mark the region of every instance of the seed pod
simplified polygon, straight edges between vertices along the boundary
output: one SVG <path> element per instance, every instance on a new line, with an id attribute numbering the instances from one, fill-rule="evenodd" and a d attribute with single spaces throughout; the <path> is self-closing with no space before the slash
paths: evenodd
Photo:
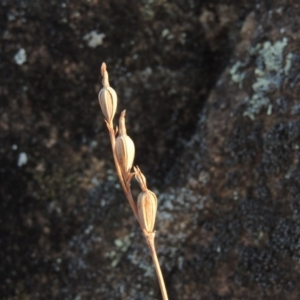
<path id="1" fill-rule="evenodd" d="M 157 206 L 157 198 L 155 194 L 151 191 L 150 190 L 146 190 L 146 191 L 141 192 L 138 197 L 137 205 L 138 215 L 141 225 L 147 232 L 153 232 L 153 230 L 156 218 Z"/>
<path id="2" fill-rule="evenodd" d="M 135 147 L 133 142 L 131 138 L 127 135 L 126 131 L 125 122 L 125 112 L 124 110 L 121 114 L 119 122 L 119 135 L 116 140 L 116 144 L 115 148 L 117 159 L 122 171 L 123 175 L 128 175 L 132 167 L 134 159 L 135 153 Z"/>
<path id="3" fill-rule="evenodd" d="M 104 62 L 101 67 L 101 71 L 103 78 L 103 87 L 100 91 L 98 97 L 99 103 L 103 114 L 107 122 L 111 124 L 115 114 L 117 106 L 117 95 L 114 89 L 109 86 L 108 75 L 107 71 L 106 70 L 106 65 Z"/>
<path id="4" fill-rule="evenodd" d="M 132 168 L 134 157 L 135 152 L 135 148 L 134 144 L 132 140 L 129 136 L 125 135 L 119 135 L 116 140 L 116 155 L 123 174 L 128 174 Z"/>
<path id="5" fill-rule="evenodd" d="M 116 111 L 117 105 L 117 95 L 114 89 L 110 87 L 103 87 L 100 91 L 98 97 L 100 106 L 103 114 L 108 123 L 111 123 L 114 117 Z"/>

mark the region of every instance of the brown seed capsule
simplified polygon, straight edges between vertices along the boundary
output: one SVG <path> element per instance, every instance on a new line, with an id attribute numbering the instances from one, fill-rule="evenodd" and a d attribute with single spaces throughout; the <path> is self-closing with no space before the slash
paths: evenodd
<path id="1" fill-rule="evenodd" d="M 106 70 L 106 65 L 104 62 L 101 67 L 101 71 L 103 78 L 103 87 L 100 91 L 98 97 L 99 103 L 104 116 L 108 123 L 111 123 L 114 117 L 116 111 L 117 105 L 117 95 L 114 89 L 109 86 L 108 75 L 107 71 Z"/>
<path id="2" fill-rule="evenodd" d="M 157 208 L 157 198 L 155 194 L 151 191 L 150 190 L 146 190 L 146 191 L 141 192 L 138 197 L 137 205 L 138 215 L 141 225 L 147 232 L 153 232 L 153 229 L 155 224 Z"/>
<path id="3" fill-rule="evenodd" d="M 119 124 L 119 135 L 116 140 L 116 144 L 115 148 L 117 159 L 122 171 L 123 175 L 128 175 L 132 167 L 134 159 L 135 153 L 135 147 L 133 142 L 131 138 L 127 135 L 126 131 L 125 122 L 125 112 L 124 110 L 121 114 Z"/>
<path id="4" fill-rule="evenodd" d="M 111 123 L 114 117 L 116 111 L 117 105 L 117 95 L 113 88 L 109 87 L 103 87 L 100 91 L 98 97 L 100 106 L 103 114 L 108 123 Z"/>

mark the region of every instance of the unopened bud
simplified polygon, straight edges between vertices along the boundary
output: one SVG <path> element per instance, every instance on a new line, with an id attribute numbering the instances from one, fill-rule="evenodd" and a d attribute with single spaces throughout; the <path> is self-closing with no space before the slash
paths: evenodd
<path id="1" fill-rule="evenodd" d="M 108 123 L 111 123 L 114 117 L 116 111 L 117 105 L 117 95 L 114 89 L 109 86 L 108 75 L 106 68 L 106 64 L 104 62 L 101 67 L 101 71 L 103 78 L 103 87 L 100 91 L 98 97 L 100 106 L 103 114 Z"/>
<path id="2" fill-rule="evenodd" d="M 146 190 L 146 191 L 141 192 L 138 197 L 137 206 L 139 220 L 141 224 L 142 227 L 148 232 L 153 232 L 153 229 L 155 224 L 157 208 L 157 198 L 155 194 L 151 191 L 150 190 Z"/>
<path id="3" fill-rule="evenodd" d="M 119 135 L 116 139 L 116 144 L 115 149 L 118 162 L 124 175 L 128 175 L 132 167 L 134 159 L 135 153 L 135 147 L 133 142 L 131 138 L 127 135 L 126 131 L 125 122 L 125 112 L 124 110 L 121 114 L 119 124 Z"/>

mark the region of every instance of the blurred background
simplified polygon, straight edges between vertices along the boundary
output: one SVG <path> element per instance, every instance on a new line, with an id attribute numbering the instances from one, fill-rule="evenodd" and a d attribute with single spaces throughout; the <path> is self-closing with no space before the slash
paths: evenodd
<path id="1" fill-rule="evenodd" d="M 1 52 L 0 131 L 0 299 L 160 299 L 159 289 L 146 245 L 118 182 L 114 168 L 107 131 L 96 96 L 101 88 L 100 64 L 106 62 L 112 87 L 117 91 L 119 101 L 116 120 L 123 108 L 127 110 L 127 129 L 136 146 L 136 163 L 146 175 L 149 188 L 158 194 L 157 249 L 171 299 L 299 299 L 300 224 L 298 219 L 300 206 L 299 167 L 300 128 L 299 77 L 300 58 L 299 41 L 299 4 L 295 1 L 205 1 L 161 0 L 125 1 L 121 0 L 29 1 L 0 0 Z M 137 185 L 133 183 L 133 194 L 139 193 Z"/>

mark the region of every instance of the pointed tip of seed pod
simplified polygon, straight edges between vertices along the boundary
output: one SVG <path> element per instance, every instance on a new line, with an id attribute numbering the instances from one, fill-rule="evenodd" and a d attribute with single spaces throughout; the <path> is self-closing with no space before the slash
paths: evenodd
<path id="1" fill-rule="evenodd" d="M 147 191 L 147 188 L 146 179 L 144 175 L 141 171 L 139 167 L 138 166 L 134 166 L 135 177 L 139 184 L 142 190 L 143 191 Z"/>
<path id="2" fill-rule="evenodd" d="M 125 136 L 126 132 L 126 128 L 125 121 L 126 110 L 123 110 L 121 113 L 119 120 L 119 133 L 120 135 L 124 134 Z"/>
<path id="3" fill-rule="evenodd" d="M 106 70 L 106 64 L 107 63 L 103 62 L 100 69 L 102 77 L 103 75 L 104 77 L 104 73 Z"/>
<path id="4" fill-rule="evenodd" d="M 109 87 L 109 78 L 107 70 L 107 67 L 105 62 L 103 62 L 100 69 L 102 77 L 103 77 L 102 82 L 103 87 Z"/>
<path id="5" fill-rule="evenodd" d="M 133 167 L 135 172 L 136 173 L 140 174 L 141 172 L 141 170 L 140 169 L 137 165 Z"/>

